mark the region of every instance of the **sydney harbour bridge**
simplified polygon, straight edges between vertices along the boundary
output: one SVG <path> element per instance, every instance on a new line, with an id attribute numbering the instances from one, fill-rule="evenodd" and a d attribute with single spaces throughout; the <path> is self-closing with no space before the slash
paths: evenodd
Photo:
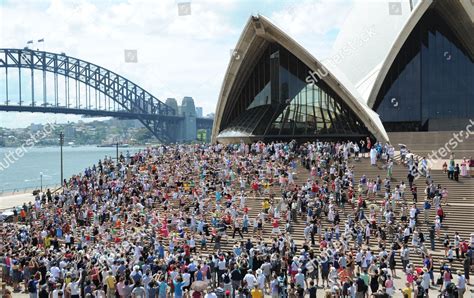
<path id="1" fill-rule="evenodd" d="M 128 119 L 138 119 L 160 141 L 164 143 L 194 141 L 196 137 L 198 129 L 205 129 L 207 138 L 210 137 L 213 120 L 208 118 L 196 117 L 193 98 L 185 97 L 182 105 L 178 107 L 175 100 L 169 99 L 164 103 L 141 87 L 120 75 L 101 66 L 76 58 L 67 55 L 28 49 L 0 49 L 0 67 L 4 73 L 0 78 L 5 80 L 0 85 L 0 111 L 32 112 L 74 114 L 98 117 L 114 117 Z"/>

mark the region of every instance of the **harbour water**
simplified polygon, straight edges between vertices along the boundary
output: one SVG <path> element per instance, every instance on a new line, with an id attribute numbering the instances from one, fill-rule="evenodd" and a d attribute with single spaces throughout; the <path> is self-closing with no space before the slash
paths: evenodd
<path id="1" fill-rule="evenodd" d="M 15 192 L 23 192 L 26 190 L 40 188 L 41 184 L 41 172 L 43 188 L 51 187 L 52 188 L 60 184 L 60 149 L 58 145 L 57 147 L 38 147 L 28 148 L 26 153 L 21 157 L 16 156 L 17 160 L 10 158 L 13 162 L 9 162 L 6 155 L 10 152 L 14 152 L 16 148 L 0 148 L 0 195 Z M 85 168 L 97 163 L 99 159 L 103 159 L 106 155 L 115 158 L 116 154 L 116 147 L 77 146 L 79 147 L 64 146 L 63 150 L 64 178 L 83 172 Z M 131 154 L 144 148 L 142 147 L 132 147 L 128 148 L 119 148 L 119 152 L 125 155 L 128 150 Z"/>

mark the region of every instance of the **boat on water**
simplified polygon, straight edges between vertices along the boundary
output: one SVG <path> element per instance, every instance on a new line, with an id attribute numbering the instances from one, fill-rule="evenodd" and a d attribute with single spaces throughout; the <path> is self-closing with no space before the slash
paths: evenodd
<path id="1" fill-rule="evenodd" d="M 76 142 L 71 142 L 73 141 L 69 142 L 68 141 L 67 146 L 69 146 L 75 148 L 75 147 L 79 147 L 80 145 L 74 143 Z"/>
<path id="2" fill-rule="evenodd" d="M 115 143 L 107 143 L 103 144 L 97 145 L 97 147 L 115 147 L 118 145 Z M 129 144 L 125 143 L 119 143 L 118 146 L 120 148 L 128 148 L 129 146 Z"/>

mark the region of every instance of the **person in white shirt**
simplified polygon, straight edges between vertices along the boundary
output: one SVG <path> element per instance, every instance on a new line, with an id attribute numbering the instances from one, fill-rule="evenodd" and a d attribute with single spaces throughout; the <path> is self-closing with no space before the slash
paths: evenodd
<path id="1" fill-rule="evenodd" d="M 464 275 L 462 274 L 461 270 L 457 270 L 457 281 L 456 285 L 458 293 L 458 298 L 462 298 L 466 290 L 466 279 Z"/>
<path id="2" fill-rule="evenodd" d="M 300 286 L 301 288 L 305 289 L 305 284 L 306 286 L 307 280 L 305 279 L 305 275 L 302 273 L 302 269 L 300 267 L 297 274 L 295 274 L 295 284 Z"/>
<path id="3" fill-rule="evenodd" d="M 264 275 L 262 270 L 261 269 L 257 269 L 256 274 L 257 272 L 257 283 L 259 288 L 263 291 L 265 290 L 265 279 L 266 281 L 265 275 Z"/>
<path id="4" fill-rule="evenodd" d="M 186 289 L 188 289 L 189 291 L 190 283 L 191 276 L 190 273 L 189 274 L 188 269 L 185 269 L 185 271 L 182 275 L 184 285 L 183 283 L 183 290 Z"/>
<path id="5" fill-rule="evenodd" d="M 209 290 L 209 292 L 203 297 L 206 298 L 217 298 L 217 296 L 214 292 L 213 290 Z"/>
<path id="6" fill-rule="evenodd" d="M 56 265 L 56 264 L 50 268 L 51 276 L 55 279 L 53 280 L 58 280 L 60 277 L 61 270 Z"/>
<path id="7" fill-rule="evenodd" d="M 80 286 L 80 282 L 82 279 L 82 269 L 81 267 L 79 277 L 74 280 L 71 282 L 69 284 L 67 288 L 68 292 L 70 293 L 70 297 L 73 298 L 79 298 L 80 296 L 81 289 Z"/>
<path id="8" fill-rule="evenodd" d="M 248 270 L 248 273 L 245 275 L 243 280 L 246 282 L 246 285 L 249 290 L 251 290 L 253 289 L 255 284 L 257 284 L 257 280 L 255 276 L 253 275 L 252 270 Z"/>
<path id="9" fill-rule="evenodd" d="M 61 294 L 64 293 L 64 284 L 62 288 L 61 285 L 62 284 L 57 284 L 55 289 L 52 292 L 52 298 L 59 298 L 59 294 L 61 291 Z M 63 296 L 62 294 L 61 297 Z"/>
<path id="10" fill-rule="evenodd" d="M 425 292 L 427 292 L 429 290 L 430 284 L 430 275 L 427 268 L 425 266 L 423 269 L 423 272 L 421 284 Z"/>
<path id="11" fill-rule="evenodd" d="M 227 270 L 226 266 L 226 262 L 224 258 L 225 257 L 220 257 L 220 258 L 217 263 L 218 271 L 218 281 L 221 282 L 222 280 L 222 276 Z"/>

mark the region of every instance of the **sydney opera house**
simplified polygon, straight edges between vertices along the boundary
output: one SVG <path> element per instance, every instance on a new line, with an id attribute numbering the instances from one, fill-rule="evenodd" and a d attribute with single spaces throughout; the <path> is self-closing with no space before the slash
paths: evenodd
<path id="1" fill-rule="evenodd" d="M 250 17 L 239 39 L 227 69 L 219 96 L 213 129 L 213 141 L 226 143 L 243 141 L 272 140 L 356 139 L 369 137 L 382 141 L 388 141 L 388 132 L 399 131 L 433 131 L 458 129 L 462 119 L 474 118 L 474 3 L 468 0 L 383 1 L 356 2 L 339 33 L 332 50 L 331 59 L 318 60 L 309 49 L 283 31 L 266 17 L 259 15 Z"/>

